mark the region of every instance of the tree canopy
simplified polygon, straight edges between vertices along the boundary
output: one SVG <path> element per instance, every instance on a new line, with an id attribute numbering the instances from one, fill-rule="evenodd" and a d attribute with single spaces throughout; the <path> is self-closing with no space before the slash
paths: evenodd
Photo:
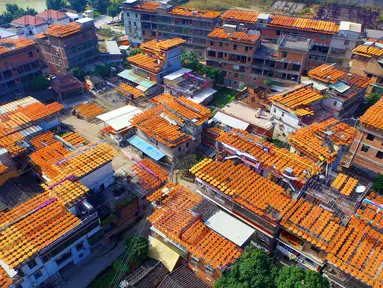
<path id="1" fill-rule="evenodd" d="M 224 275 L 215 282 L 215 288 L 330 288 L 329 281 L 316 272 L 302 269 L 294 266 L 281 268 L 276 266 L 273 259 L 267 255 L 263 249 L 256 248 L 251 246 L 246 249 L 238 261 L 233 266 L 231 270 L 223 274 Z"/>
<path id="2" fill-rule="evenodd" d="M 59 10 L 65 7 L 66 7 L 66 1 L 64 0 L 46 0 L 46 3 L 47 9 Z"/>
<path id="3" fill-rule="evenodd" d="M 378 192 L 379 194 L 383 194 L 383 175 L 381 174 L 374 179 L 372 187 L 374 191 Z"/>
<path id="4" fill-rule="evenodd" d="M 381 96 L 379 94 L 375 93 L 370 93 L 372 94 L 369 94 L 366 98 L 368 102 L 368 103 L 371 107 L 373 105 L 380 100 Z"/>
<path id="5" fill-rule="evenodd" d="M 71 70 L 71 74 L 79 80 L 82 81 L 86 80 L 85 79 L 86 73 L 79 67 L 73 67 Z"/>
<path id="6" fill-rule="evenodd" d="M 110 4 L 107 8 L 107 14 L 112 17 L 114 17 L 118 15 L 121 11 L 120 5 L 121 6 L 119 3 L 114 2 Z"/>
<path id="7" fill-rule="evenodd" d="M 30 85 L 31 90 L 35 91 L 39 91 L 44 89 L 48 87 L 50 83 L 48 79 L 47 79 L 42 75 L 37 75 L 31 80 Z"/>
<path id="8" fill-rule="evenodd" d="M 35 15 L 38 13 L 35 9 L 27 7 L 28 8 L 21 8 L 16 4 L 6 4 L 6 9 L 0 16 L 0 25 L 9 23 L 13 21 L 13 20 L 21 17 L 25 15 Z"/>
<path id="9" fill-rule="evenodd" d="M 99 13 L 104 14 L 107 12 L 107 7 L 110 5 L 109 0 L 93 0 L 92 2 L 93 6 Z"/>
<path id="10" fill-rule="evenodd" d="M 134 235 L 127 238 L 124 242 L 125 249 L 128 251 L 128 263 L 134 265 L 138 265 L 142 263 L 146 258 L 147 257 L 148 243 L 148 239 L 143 237 Z"/>
<path id="11" fill-rule="evenodd" d="M 68 1 L 70 5 L 70 7 L 78 12 L 83 12 L 87 4 L 87 0 L 68 0 Z"/>

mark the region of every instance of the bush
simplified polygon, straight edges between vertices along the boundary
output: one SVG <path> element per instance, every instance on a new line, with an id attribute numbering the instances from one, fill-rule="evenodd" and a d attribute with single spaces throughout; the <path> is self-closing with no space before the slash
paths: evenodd
<path id="1" fill-rule="evenodd" d="M 371 106 L 378 102 L 380 100 L 381 96 L 375 93 L 370 93 L 372 94 L 369 94 L 366 98 L 368 102 L 369 105 Z"/>
<path id="2" fill-rule="evenodd" d="M 72 76 L 76 77 L 79 80 L 83 82 L 85 79 L 86 73 L 79 67 L 73 67 L 71 71 Z"/>
<path id="3" fill-rule="evenodd" d="M 139 265 L 147 258 L 147 254 L 148 246 L 149 246 L 148 239 L 140 236 L 131 236 L 124 241 L 124 245 L 126 250 L 128 253 L 127 259 L 129 259 L 128 261 L 129 265 L 133 266 L 135 265 Z"/>
<path id="4" fill-rule="evenodd" d="M 44 90 L 45 89 L 49 87 L 50 81 L 47 79 L 42 75 L 37 75 L 39 76 L 35 76 L 30 83 L 30 86 L 31 90 L 36 91 Z"/>
<path id="5" fill-rule="evenodd" d="M 379 194 L 383 194 L 383 176 L 382 174 L 378 176 L 374 179 L 372 187 L 374 191 L 378 192 Z"/>

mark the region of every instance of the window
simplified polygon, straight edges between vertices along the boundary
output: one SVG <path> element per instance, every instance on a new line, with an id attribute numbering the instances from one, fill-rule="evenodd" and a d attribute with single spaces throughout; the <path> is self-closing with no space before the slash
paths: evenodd
<path id="1" fill-rule="evenodd" d="M 374 140 L 375 136 L 371 134 L 368 134 L 366 138 L 367 140 L 372 141 Z"/>
<path id="2" fill-rule="evenodd" d="M 181 147 L 179 145 L 178 150 L 179 153 L 181 151 Z"/>
<path id="3" fill-rule="evenodd" d="M 211 265 L 207 264 L 206 266 L 205 264 L 205 271 L 208 275 L 212 275 L 214 271 L 214 269 Z"/>
<path id="4" fill-rule="evenodd" d="M 238 77 L 238 73 L 234 73 L 234 77 L 237 78 Z"/>
<path id="5" fill-rule="evenodd" d="M 33 259 L 27 264 L 30 270 L 31 269 L 32 269 L 37 266 L 37 263 L 35 259 Z"/>
<path id="6" fill-rule="evenodd" d="M 42 270 L 38 270 L 37 272 L 33 274 L 33 275 L 36 280 L 40 279 L 43 275 L 41 271 Z"/>
<path id="7" fill-rule="evenodd" d="M 138 14 L 136 12 L 135 14 L 136 18 L 138 18 Z"/>
<path id="8" fill-rule="evenodd" d="M 129 23 L 129 26 L 131 26 L 131 21 L 127 22 Z"/>
<path id="9" fill-rule="evenodd" d="M 65 253 L 59 257 L 55 260 L 58 266 L 60 265 L 72 257 L 71 251 L 69 251 Z"/>
<path id="10" fill-rule="evenodd" d="M 245 46 L 245 51 L 247 52 L 249 50 L 247 46 Z"/>
<path id="11" fill-rule="evenodd" d="M 280 30 L 276 30 L 276 35 L 280 35 L 281 33 L 281 31 Z"/>
<path id="12" fill-rule="evenodd" d="M 364 145 L 364 143 L 361 149 L 361 151 L 366 153 L 366 151 L 367 153 L 370 147 L 368 145 Z"/>
<path id="13" fill-rule="evenodd" d="M 223 43 L 221 42 L 219 42 L 219 47 L 222 47 L 223 45 Z"/>
<path id="14" fill-rule="evenodd" d="M 383 152 L 382 151 L 378 151 L 376 155 L 376 158 L 381 159 L 383 159 Z"/>
<path id="15" fill-rule="evenodd" d="M 282 57 L 285 57 L 283 58 L 287 57 L 287 52 L 282 52 Z"/>
<path id="16" fill-rule="evenodd" d="M 210 41 L 210 46 L 214 46 L 214 42 L 212 41 Z"/>
<path id="17" fill-rule="evenodd" d="M 137 28 L 137 23 L 136 22 L 133 23 L 135 28 L 136 26 Z"/>
<path id="18" fill-rule="evenodd" d="M 83 249 L 84 249 L 84 247 L 83 242 L 81 242 L 76 245 L 76 249 L 79 251 Z"/>
<path id="19" fill-rule="evenodd" d="M 233 46 L 233 50 L 237 50 L 237 45 L 235 43 Z"/>
<path id="20" fill-rule="evenodd" d="M 274 113 L 276 113 L 276 108 L 274 108 Z"/>
<path id="21" fill-rule="evenodd" d="M 33 57 L 33 53 L 34 52 L 30 51 L 29 50 L 28 55 L 30 58 Z"/>
<path id="22" fill-rule="evenodd" d="M 334 101 L 333 106 L 337 106 L 337 101 Z"/>
<path id="23" fill-rule="evenodd" d="M 186 145 L 186 147 L 189 147 L 189 142 L 187 142 Z"/>
<path id="24" fill-rule="evenodd" d="M 345 46 L 348 46 L 350 44 L 350 40 L 345 40 L 344 43 Z"/>
<path id="25" fill-rule="evenodd" d="M 282 111 L 281 117 L 284 117 L 285 113 L 283 112 Z"/>
<path id="26" fill-rule="evenodd" d="M 325 35 L 324 37 L 323 35 L 320 39 L 321 42 L 324 42 L 326 39 Z"/>

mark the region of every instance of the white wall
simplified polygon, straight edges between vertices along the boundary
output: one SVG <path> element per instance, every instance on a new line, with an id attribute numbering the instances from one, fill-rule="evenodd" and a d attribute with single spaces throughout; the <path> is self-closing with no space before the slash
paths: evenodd
<path id="1" fill-rule="evenodd" d="M 274 134 L 276 133 L 283 132 L 287 135 L 295 131 L 300 128 L 299 123 L 300 119 L 293 113 L 285 110 L 273 104 L 271 108 L 271 114 L 275 116 L 275 121 L 276 121 L 282 124 L 283 125 L 279 125 L 279 129 L 274 129 Z M 272 137 L 275 138 L 282 140 L 276 135 Z"/>
<path id="2" fill-rule="evenodd" d="M 100 191 L 103 184 L 105 189 L 114 183 L 114 172 L 111 161 L 109 163 L 99 168 L 86 176 L 81 178 L 79 181 L 82 184 L 96 192 Z"/>
<path id="3" fill-rule="evenodd" d="M 124 18 L 125 32 L 128 37 L 129 41 L 135 43 L 142 43 L 143 41 L 142 36 L 142 32 L 141 19 L 140 14 L 135 12 L 129 11 L 125 11 L 124 14 Z"/>

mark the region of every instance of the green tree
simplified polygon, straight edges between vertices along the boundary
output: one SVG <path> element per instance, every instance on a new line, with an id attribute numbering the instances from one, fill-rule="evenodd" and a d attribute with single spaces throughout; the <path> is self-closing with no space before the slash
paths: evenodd
<path id="1" fill-rule="evenodd" d="M 230 271 L 224 273 L 215 283 L 214 287 L 218 288 L 274 288 L 274 281 L 278 271 L 271 258 L 267 255 L 263 249 L 252 247 L 248 247 L 243 253 L 238 261 L 235 263 Z"/>
<path id="2" fill-rule="evenodd" d="M 109 0 L 93 0 L 92 2 L 93 6 L 96 10 L 102 14 L 106 13 L 107 12 L 107 8 L 109 5 Z"/>
<path id="3" fill-rule="evenodd" d="M 87 0 L 68 0 L 68 1 L 70 5 L 70 7 L 78 12 L 83 12 L 87 4 Z"/>
<path id="4" fill-rule="evenodd" d="M 48 9 L 59 10 L 65 7 L 66 7 L 66 2 L 63 0 L 46 0 L 46 5 Z"/>
<path id="5" fill-rule="evenodd" d="M 380 100 L 381 96 L 375 93 L 370 93 L 372 94 L 369 94 L 366 98 L 368 102 L 368 103 L 371 107 L 373 105 Z"/>
<path id="6" fill-rule="evenodd" d="M 148 243 L 148 239 L 140 236 L 131 236 L 127 238 L 124 242 L 125 249 L 127 250 L 129 254 L 128 253 L 129 264 L 136 265 L 138 265 L 142 263 L 147 257 Z"/>
<path id="7" fill-rule="evenodd" d="M 330 286 L 329 281 L 318 273 L 314 271 L 308 270 L 304 270 L 300 268 L 293 266 L 288 266 L 290 267 L 285 267 L 279 270 L 278 276 L 276 278 L 275 283 L 277 288 L 329 288 Z"/>
<path id="8" fill-rule="evenodd" d="M 113 262 L 112 266 L 115 271 L 120 271 L 122 270 L 124 274 L 129 272 L 130 271 L 130 267 L 129 267 L 128 263 L 124 262 L 122 258 L 120 257 Z"/>
<path id="9" fill-rule="evenodd" d="M 101 66 L 97 65 L 94 70 L 92 74 L 99 76 L 103 76 L 105 77 L 109 75 L 110 73 L 110 67 L 107 65 Z"/>
<path id="10" fill-rule="evenodd" d="M 224 77 L 222 71 L 219 70 L 215 68 L 209 66 L 205 66 L 202 70 L 206 76 L 214 80 L 214 84 L 217 85 L 222 85 L 224 81 Z"/>
<path id="11" fill-rule="evenodd" d="M 85 79 L 86 73 L 79 67 L 73 67 L 71 70 L 71 74 L 79 80 L 82 81 L 86 80 Z"/>
<path id="12" fill-rule="evenodd" d="M 6 10 L 0 16 L 0 24 L 6 24 L 12 22 L 12 20 L 16 19 L 28 14 L 29 15 L 36 15 L 37 13 L 36 9 L 30 8 L 28 7 L 24 9 L 19 7 L 17 4 L 6 4 Z"/>
<path id="13" fill-rule="evenodd" d="M 198 73 L 203 67 L 203 66 L 199 61 L 196 53 L 194 52 L 185 52 L 187 53 L 183 53 L 181 57 L 181 65 L 186 68 L 190 69 Z"/>
<path id="14" fill-rule="evenodd" d="M 49 86 L 50 82 L 48 79 L 47 79 L 42 75 L 37 75 L 31 80 L 30 85 L 31 90 L 35 91 L 39 91 L 45 89 Z"/>
<path id="15" fill-rule="evenodd" d="M 383 194 L 383 175 L 381 174 L 374 179 L 372 187 L 374 191 L 378 192 L 379 194 Z"/>
<path id="16" fill-rule="evenodd" d="M 107 14 L 112 17 L 114 17 L 118 15 L 121 11 L 120 5 L 121 6 L 119 3 L 114 2 L 110 4 L 107 8 Z"/>

